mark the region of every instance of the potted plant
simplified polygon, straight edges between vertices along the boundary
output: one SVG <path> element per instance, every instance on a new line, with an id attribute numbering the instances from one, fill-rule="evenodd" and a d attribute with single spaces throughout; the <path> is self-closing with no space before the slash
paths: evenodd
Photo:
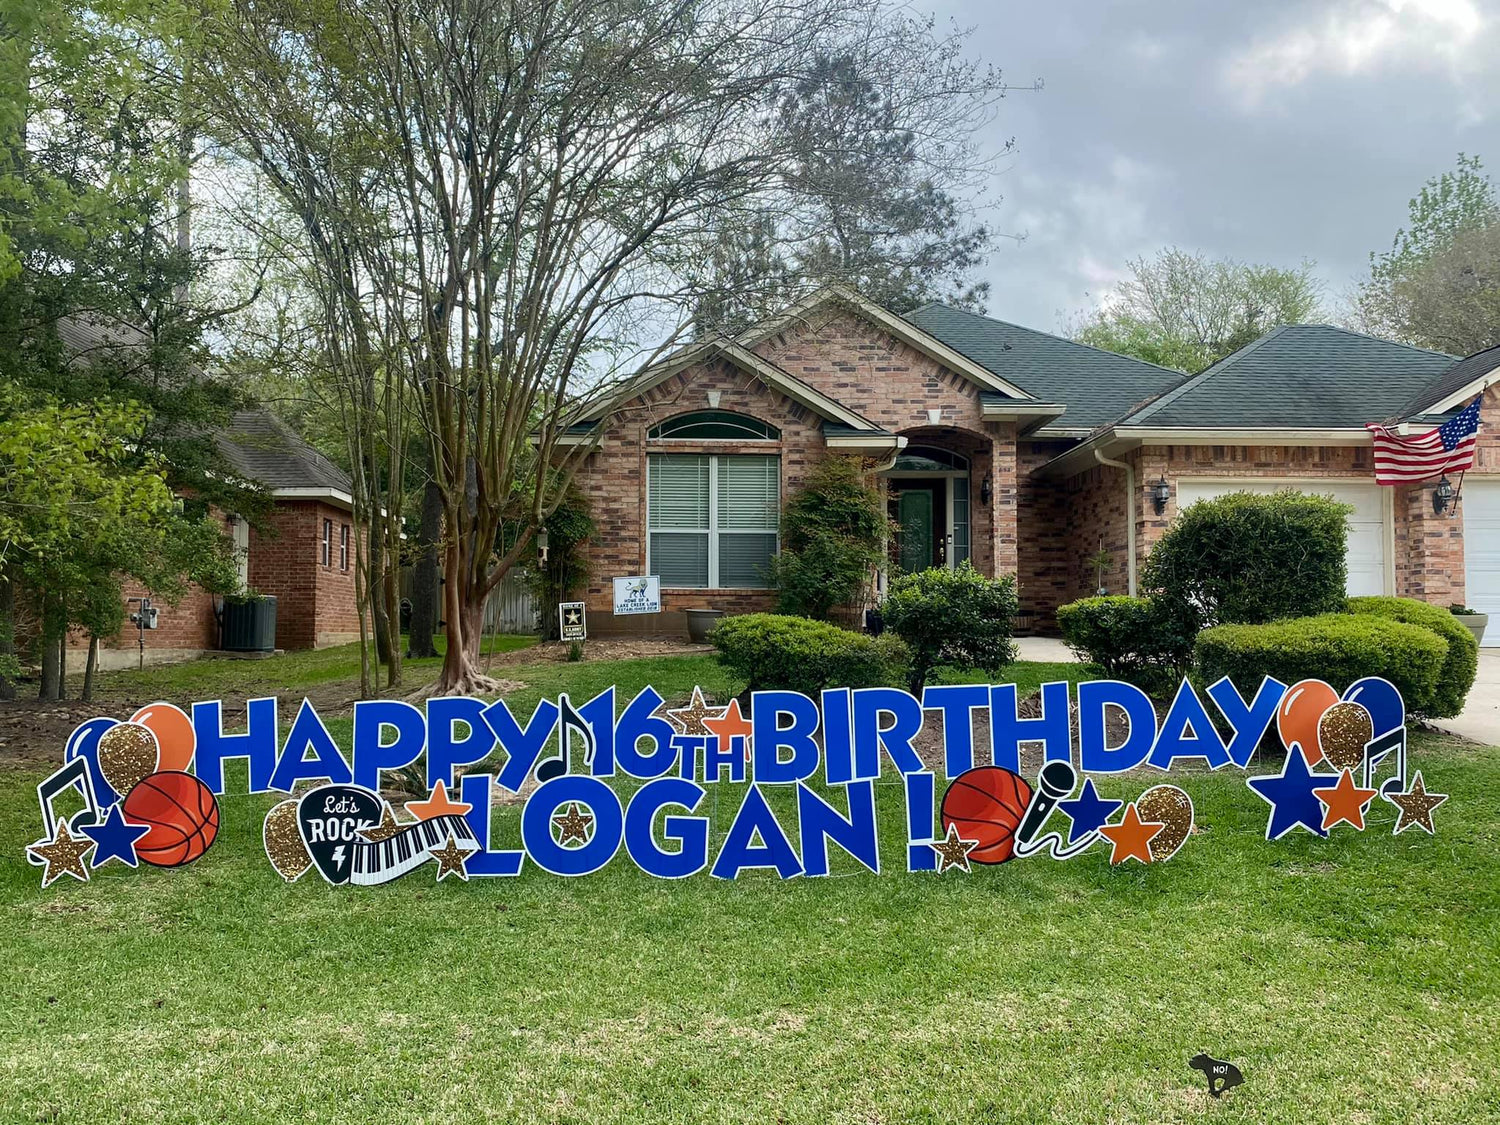
<path id="1" fill-rule="evenodd" d="M 1104 583 L 1104 573 L 1113 566 L 1113 556 L 1103 545 L 1103 541 L 1101 536 L 1099 550 L 1084 560 L 1085 567 L 1092 567 L 1095 573 L 1096 595 L 1105 596 L 1109 593 Z"/>
<path id="2" fill-rule="evenodd" d="M 243 592 L 225 596 L 220 612 L 220 649 L 229 652 L 255 652 L 270 653 L 275 651 L 277 597 L 263 595 L 247 587 Z"/>
<path id="3" fill-rule="evenodd" d="M 719 609 L 707 608 L 691 608 L 685 610 L 690 640 L 694 644 L 708 644 L 708 633 L 723 615 L 723 611 Z"/>
<path id="4" fill-rule="evenodd" d="M 1488 615 L 1462 605 L 1454 605 L 1450 607 L 1453 615 L 1468 628 L 1475 638 L 1477 643 L 1482 644 L 1488 621 Z"/>

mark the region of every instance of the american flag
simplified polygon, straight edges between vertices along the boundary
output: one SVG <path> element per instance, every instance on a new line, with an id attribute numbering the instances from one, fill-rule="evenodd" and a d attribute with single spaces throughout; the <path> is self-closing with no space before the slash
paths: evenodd
<path id="1" fill-rule="evenodd" d="M 1462 472 L 1472 467 L 1480 424 L 1481 394 L 1454 417 L 1440 426 L 1420 434 L 1403 436 L 1381 424 L 1366 424 L 1373 437 L 1375 474 L 1378 485 L 1395 485 L 1432 479 L 1448 473 Z"/>

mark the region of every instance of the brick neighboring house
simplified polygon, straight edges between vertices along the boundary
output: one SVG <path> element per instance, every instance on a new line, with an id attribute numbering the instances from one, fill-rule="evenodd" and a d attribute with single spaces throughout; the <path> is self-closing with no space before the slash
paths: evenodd
<path id="1" fill-rule="evenodd" d="M 222 513 L 225 529 L 240 553 L 240 578 L 252 591 L 277 597 L 276 648 L 304 650 L 358 640 L 351 486 L 348 476 L 267 410 L 251 410 L 236 414 L 230 427 L 217 440 L 225 459 L 238 474 L 263 485 L 273 500 L 264 533 L 233 513 Z M 175 606 L 153 599 L 159 608 L 158 629 L 145 631 L 145 661 L 154 664 L 197 657 L 219 649 L 218 598 L 194 588 Z M 139 658 L 137 629 L 127 621 L 120 634 L 100 644 L 100 664 L 106 669 L 134 666 Z M 88 642 L 82 637 L 70 644 L 69 671 L 81 671 Z M 147 591 L 127 584 L 126 596 L 139 596 Z"/>
<path id="2" fill-rule="evenodd" d="M 572 426 L 564 440 L 595 446 L 578 477 L 599 528 L 589 549 L 595 576 L 586 593 L 593 631 L 680 630 L 686 607 L 742 612 L 773 607 L 763 568 L 776 549 L 780 505 L 825 452 L 854 453 L 872 460 L 890 514 L 901 529 L 891 546 L 890 568 L 954 564 L 965 557 L 986 574 L 1016 574 L 1025 629 L 1054 632 L 1056 606 L 1095 591 L 1094 557 L 1102 548 L 1112 557 L 1102 582 L 1111 593 L 1135 592 L 1141 562 L 1183 504 L 1228 491 L 1297 487 L 1351 502 L 1349 592 L 1398 594 L 1500 613 L 1500 386 L 1500 348 L 1463 360 L 1326 326 L 1291 326 L 1275 330 L 1193 377 L 938 303 L 898 317 L 845 290 L 826 290 L 738 337 L 692 344 L 644 372 L 604 409 Z M 1456 508 L 1434 512 L 1432 483 L 1390 489 L 1374 484 L 1367 421 L 1434 425 L 1482 390 L 1486 394 L 1480 450 Z M 659 574 L 665 614 L 653 622 L 613 617 L 611 577 Z"/>

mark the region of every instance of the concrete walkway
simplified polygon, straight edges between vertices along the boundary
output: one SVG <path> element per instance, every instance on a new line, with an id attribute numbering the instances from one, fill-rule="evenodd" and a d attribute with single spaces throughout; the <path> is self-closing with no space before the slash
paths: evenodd
<path id="1" fill-rule="evenodd" d="M 1468 696 L 1464 710 L 1456 718 L 1430 721 L 1432 726 L 1491 746 L 1500 745 L 1500 648 L 1486 648 L 1480 650 L 1477 676 Z"/>
<path id="2" fill-rule="evenodd" d="M 1076 657 L 1061 639 L 1048 637 L 1019 637 L 1015 638 L 1020 660 L 1040 662 L 1076 662 Z"/>

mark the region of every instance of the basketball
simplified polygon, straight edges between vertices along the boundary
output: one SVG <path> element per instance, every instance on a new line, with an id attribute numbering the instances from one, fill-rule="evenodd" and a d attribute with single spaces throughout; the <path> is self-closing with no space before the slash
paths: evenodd
<path id="1" fill-rule="evenodd" d="M 126 796 L 121 810 L 129 821 L 149 827 L 134 847 L 140 860 L 158 867 L 176 867 L 195 860 L 209 848 L 217 834 L 219 815 L 216 799 L 207 786 L 191 774 L 179 771 L 161 771 L 144 778 Z"/>
<path id="2" fill-rule="evenodd" d="M 941 802 L 941 819 L 945 834 L 950 825 L 956 826 L 959 838 L 978 841 L 978 846 L 967 856 L 970 860 L 984 864 L 1000 864 L 1011 858 L 1014 844 L 1013 837 L 1031 799 L 1032 789 L 1026 781 L 1010 770 L 995 766 L 983 766 L 967 770 L 952 781 Z"/>

